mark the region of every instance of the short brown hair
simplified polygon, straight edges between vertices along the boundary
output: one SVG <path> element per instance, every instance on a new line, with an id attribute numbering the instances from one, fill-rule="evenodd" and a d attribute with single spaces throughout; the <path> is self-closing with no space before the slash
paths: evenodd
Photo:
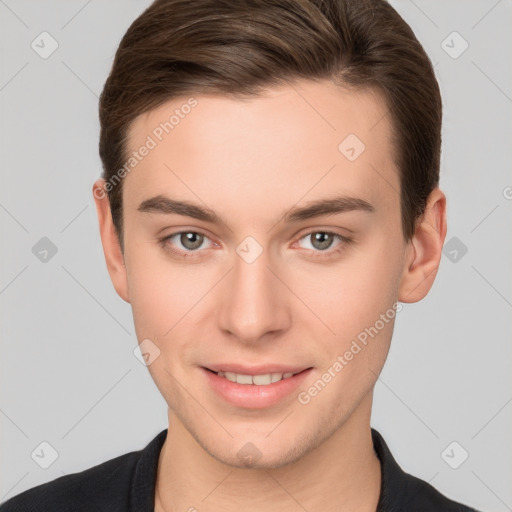
<path id="1" fill-rule="evenodd" d="M 402 228 L 404 237 L 408 242 L 414 233 L 416 222 L 424 211 L 429 194 L 439 184 L 442 108 L 440 91 L 430 60 L 408 25 L 386 0 L 156 0 L 130 26 L 119 45 L 99 102 L 100 131 L 99 151 L 103 166 L 103 178 L 112 184 L 112 177 L 119 180 L 107 191 L 114 224 L 123 249 L 122 182 L 116 172 L 124 166 L 127 158 L 127 137 L 130 126 L 136 117 L 157 107 L 173 98 L 187 94 L 218 93 L 229 95 L 257 95 L 263 88 L 300 79 L 329 79 L 347 87 L 375 88 L 384 94 L 392 125 L 395 162 L 400 176 Z"/>

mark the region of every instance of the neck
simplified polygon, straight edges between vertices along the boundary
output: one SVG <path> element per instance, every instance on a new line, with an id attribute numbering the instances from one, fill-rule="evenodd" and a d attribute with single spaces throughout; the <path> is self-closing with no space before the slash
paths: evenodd
<path id="1" fill-rule="evenodd" d="M 256 469 L 238 468 L 224 464 L 207 453 L 190 434 L 173 412 L 169 410 L 169 430 L 159 458 L 155 497 L 155 512 L 166 512 L 203 510 L 210 512 L 229 512 L 242 509 L 248 512 L 267 510 L 294 511 L 302 509 L 312 512 L 320 511 L 355 512 L 375 512 L 381 489 L 381 463 L 374 451 L 370 425 L 372 393 L 368 393 L 350 417 L 336 432 L 323 443 L 294 463 L 274 469 Z"/>

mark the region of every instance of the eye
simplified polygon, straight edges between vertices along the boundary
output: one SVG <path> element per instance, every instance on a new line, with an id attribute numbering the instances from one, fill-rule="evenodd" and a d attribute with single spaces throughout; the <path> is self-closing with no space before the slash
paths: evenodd
<path id="1" fill-rule="evenodd" d="M 316 253 L 321 253 L 320 256 L 327 256 L 338 253 L 344 249 L 346 245 L 350 244 L 352 240 L 337 233 L 326 231 L 315 231 L 309 233 L 301 238 L 299 241 L 299 246 L 307 249 L 311 249 Z M 306 241 L 306 247 L 300 243 L 302 241 Z M 334 248 L 335 249 L 329 250 L 336 241 Z"/>
<path id="2" fill-rule="evenodd" d="M 169 235 L 159 240 L 159 242 L 165 250 L 179 257 L 187 258 L 197 256 L 193 253 L 201 253 L 201 249 L 205 249 L 215 244 L 210 238 L 200 232 L 192 231 L 180 231 Z M 299 246 L 312 251 L 314 257 L 328 257 L 336 255 L 345 249 L 348 244 L 352 243 L 352 239 L 346 237 L 337 233 L 323 230 L 317 230 L 309 233 L 299 239 Z"/>
<path id="3" fill-rule="evenodd" d="M 195 231 L 181 231 L 167 236 L 159 240 L 163 247 L 173 253 L 185 257 L 191 256 L 186 253 L 199 252 L 199 249 L 204 248 L 205 242 L 207 247 L 209 239 L 207 236 Z"/>

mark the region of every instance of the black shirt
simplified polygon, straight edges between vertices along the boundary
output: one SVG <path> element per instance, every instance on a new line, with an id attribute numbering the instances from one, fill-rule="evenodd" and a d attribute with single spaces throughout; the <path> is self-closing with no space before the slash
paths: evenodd
<path id="1" fill-rule="evenodd" d="M 27 490 L 0 505 L 0 512 L 154 512 L 154 497 L 159 455 L 167 434 L 167 428 L 156 436 L 144 449 L 127 453 L 80 472 L 66 475 Z M 377 512 L 477 512 L 476 510 L 448 499 L 428 483 L 403 471 L 393 457 L 387 445 L 378 431 L 371 429 L 375 451 L 381 462 L 382 483 Z"/>

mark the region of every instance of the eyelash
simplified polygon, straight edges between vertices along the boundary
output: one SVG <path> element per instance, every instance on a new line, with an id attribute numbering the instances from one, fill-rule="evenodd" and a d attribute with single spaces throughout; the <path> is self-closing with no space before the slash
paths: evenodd
<path id="1" fill-rule="evenodd" d="M 353 243 L 353 239 L 344 236 L 332 231 L 326 230 L 313 230 L 301 236 L 298 240 L 299 241 L 313 234 L 320 233 L 330 235 L 332 235 L 337 238 L 340 242 L 334 249 L 320 250 L 312 250 L 312 254 L 314 258 L 319 258 L 328 259 L 336 256 L 346 249 L 346 246 Z M 191 233 L 198 234 L 209 240 L 208 236 L 198 231 L 190 230 L 185 230 L 172 233 L 158 240 L 161 246 L 167 251 L 182 258 L 188 258 L 195 257 L 195 253 L 201 252 L 198 248 L 194 251 L 188 250 L 180 250 L 173 248 L 169 242 L 169 240 L 178 235 L 186 233 Z"/>

